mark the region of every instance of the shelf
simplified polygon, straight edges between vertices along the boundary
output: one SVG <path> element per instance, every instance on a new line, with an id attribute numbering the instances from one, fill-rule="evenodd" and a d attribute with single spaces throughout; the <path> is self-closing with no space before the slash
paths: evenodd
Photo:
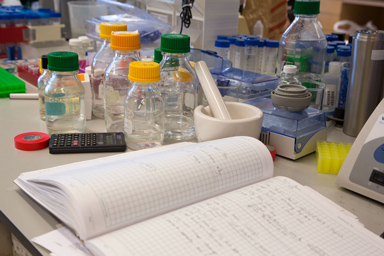
<path id="1" fill-rule="evenodd" d="M 384 1 L 382 0 L 343 0 L 343 3 L 350 4 L 352 4 L 366 6 L 383 7 L 384 9 Z"/>

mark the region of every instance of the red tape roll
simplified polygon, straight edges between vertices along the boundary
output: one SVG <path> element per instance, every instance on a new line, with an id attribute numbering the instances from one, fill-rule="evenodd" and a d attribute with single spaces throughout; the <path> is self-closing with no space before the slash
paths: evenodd
<path id="1" fill-rule="evenodd" d="M 276 148 L 274 146 L 270 145 L 267 144 L 266 146 L 270 152 L 272 157 L 273 161 L 275 161 L 276 155 Z"/>
<path id="2" fill-rule="evenodd" d="M 14 139 L 15 147 L 20 150 L 29 151 L 40 150 L 45 148 L 48 147 L 49 143 L 50 136 L 48 134 L 37 132 L 28 132 L 30 133 L 26 133 L 20 134 L 14 137 Z"/>

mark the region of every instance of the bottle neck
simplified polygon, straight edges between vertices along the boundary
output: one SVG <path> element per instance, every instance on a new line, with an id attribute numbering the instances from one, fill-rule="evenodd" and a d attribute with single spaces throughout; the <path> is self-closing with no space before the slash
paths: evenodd
<path id="1" fill-rule="evenodd" d="M 123 51 L 115 50 L 115 57 L 122 56 L 120 57 L 129 56 L 137 56 L 138 58 L 139 54 L 139 51 Z"/>
<path id="2" fill-rule="evenodd" d="M 52 72 L 52 76 L 76 76 L 77 78 L 78 70 L 74 70 L 76 71 L 64 71 L 66 72 L 58 71 L 49 71 Z"/>
<path id="3" fill-rule="evenodd" d="M 295 14 L 295 20 L 300 20 L 298 19 L 305 20 L 313 20 L 317 21 L 318 14 L 317 16 L 317 14 L 311 15 L 299 14 Z"/>
<path id="4" fill-rule="evenodd" d="M 153 82 L 151 83 L 135 82 L 133 84 L 133 88 L 141 90 L 149 90 L 147 89 L 153 90 L 153 88 L 157 88 L 158 86 L 158 82 L 154 83 Z"/>

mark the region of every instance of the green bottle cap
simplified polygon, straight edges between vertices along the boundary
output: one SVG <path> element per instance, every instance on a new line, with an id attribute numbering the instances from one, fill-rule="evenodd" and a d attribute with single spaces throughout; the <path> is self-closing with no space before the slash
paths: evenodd
<path id="1" fill-rule="evenodd" d="M 160 48 L 162 52 L 171 53 L 186 53 L 190 52 L 190 38 L 188 35 L 180 34 L 163 34 L 161 37 L 161 44 Z"/>
<path id="2" fill-rule="evenodd" d="M 159 63 L 161 62 L 162 58 L 162 53 L 160 47 L 156 48 L 154 50 L 154 62 Z"/>
<path id="3" fill-rule="evenodd" d="M 48 54 L 48 70 L 52 71 L 67 72 L 79 70 L 78 54 L 71 52 L 52 52 Z"/>
<path id="4" fill-rule="evenodd" d="M 320 0 L 295 0 L 294 9 L 294 14 L 312 15 L 319 14 L 320 10 Z"/>

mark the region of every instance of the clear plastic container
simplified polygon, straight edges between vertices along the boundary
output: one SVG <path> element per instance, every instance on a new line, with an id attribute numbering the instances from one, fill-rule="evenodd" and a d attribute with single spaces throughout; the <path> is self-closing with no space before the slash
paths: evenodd
<path id="1" fill-rule="evenodd" d="M 59 25 L 61 24 L 61 20 L 62 14 L 59 12 L 49 12 L 50 16 L 50 24 L 55 25 Z"/>
<path id="2" fill-rule="evenodd" d="M 124 103 L 131 87 L 131 86 L 128 80 L 129 68 L 129 64 L 132 62 L 141 60 L 139 51 L 141 47 L 140 40 L 140 34 L 136 31 L 132 32 L 128 31 L 116 31 L 111 33 L 111 42 L 110 46 L 112 50 L 115 50 L 115 55 L 105 72 L 104 95 L 104 101 L 105 111 L 104 118 L 107 131 L 112 132 L 124 132 Z"/>
<path id="3" fill-rule="evenodd" d="M 317 19 L 317 15 L 319 14 L 320 4 L 320 0 L 308 1 L 295 1 L 294 11 L 295 15 L 295 19 L 281 37 L 278 59 L 278 70 L 281 71 L 284 65 L 296 65 L 299 71 L 298 74 L 299 78 L 302 77 L 315 80 L 320 80 L 323 78 L 325 61 L 325 55 L 327 44 L 325 36 Z"/>
<path id="4" fill-rule="evenodd" d="M 230 45 L 230 41 L 222 39 L 223 40 L 219 40 L 219 39 L 215 41 L 215 49 L 217 53 L 218 56 L 220 56 L 225 59 L 228 59 L 228 54 Z"/>
<path id="5" fill-rule="evenodd" d="M 262 64 L 263 56 L 265 45 L 265 40 L 263 39 L 259 39 L 258 44 L 257 55 L 256 72 L 258 73 L 262 73 Z"/>
<path id="6" fill-rule="evenodd" d="M 138 61 L 130 63 L 129 70 L 129 79 L 132 85 L 125 102 L 125 107 L 124 128 L 125 138 L 128 148 L 133 150 L 137 150 L 161 146 L 164 140 L 164 103 L 159 89 L 160 73 L 160 66 L 158 63 L 146 61 Z"/>
<path id="7" fill-rule="evenodd" d="M 85 107 L 84 94 L 85 96 L 85 90 L 80 80 L 77 75 L 79 67 L 78 57 L 76 53 L 68 52 L 52 52 L 48 54 L 48 70 L 52 71 L 52 76 L 45 89 L 45 98 L 46 120 L 47 129 L 49 134 L 58 133 L 81 133 L 85 131 L 86 124 Z"/>
<path id="8" fill-rule="evenodd" d="M 89 51 L 93 51 L 93 41 L 92 39 L 87 37 L 88 36 L 81 36 L 77 38 L 82 42 L 82 50 L 81 50 L 83 55 L 86 56 L 87 56 L 87 52 Z"/>
<path id="9" fill-rule="evenodd" d="M 231 61 L 233 66 L 234 66 L 236 53 L 236 47 L 235 45 L 236 41 L 236 37 L 227 37 L 227 39 L 230 43 L 230 45 L 228 55 L 228 60 Z"/>
<path id="10" fill-rule="evenodd" d="M 75 53 L 78 54 L 79 58 L 79 60 L 84 60 L 85 58 L 84 52 L 83 51 L 82 44 L 81 40 L 80 40 L 76 38 L 71 38 L 73 39 L 69 39 L 69 47 L 70 51 Z"/>
<path id="11" fill-rule="evenodd" d="M 264 50 L 263 57 L 263 69 L 262 73 L 266 75 L 273 76 L 277 75 L 276 74 L 276 65 L 278 50 L 279 46 L 279 42 L 275 40 L 266 40 L 266 46 Z"/>
<path id="12" fill-rule="evenodd" d="M 110 39 L 112 31 L 127 31 L 127 25 L 122 23 L 111 23 L 109 22 L 100 24 L 100 32 L 99 36 L 103 41 L 91 64 L 92 72 L 91 86 L 93 98 L 92 112 L 96 117 L 104 119 L 104 72 L 112 60 L 114 56 L 114 51 L 110 47 Z"/>
<path id="13" fill-rule="evenodd" d="M 248 38 L 244 40 L 245 47 L 244 60 L 244 70 L 255 72 L 256 72 L 256 67 L 257 61 L 258 55 L 257 57 L 258 47 L 258 39 L 250 38 Z"/>
<path id="14" fill-rule="evenodd" d="M 237 37 L 235 44 L 236 48 L 235 49 L 236 53 L 235 54 L 235 58 L 234 67 L 236 68 L 243 69 L 244 67 L 244 62 L 245 48 L 244 39 L 238 38 Z"/>
<path id="15" fill-rule="evenodd" d="M 323 80 L 325 84 L 325 93 L 324 98 L 323 105 L 328 106 L 337 107 L 338 101 L 340 78 L 341 73 L 340 72 L 340 63 L 338 62 L 333 62 L 333 61 L 329 63 L 329 72 L 328 72 L 324 74 L 324 78 Z"/>
<path id="16" fill-rule="evenodd" d="M 38 88 L 39 102 L 40 112 L 40 116 L 41 120 L 45 121 L 46 120 L 45 101 L 45 89 L 51 76 L 51 71 L 48 70 L 48 65 L 47 67 L 48 61 L 48 56 L 44 54 L 41 58 L 41 68 L 43 72 L 42 73 L 39 77 L 37 81 Z"/>
<path id="17" fill-rule="evenodd" d="M 26 25 L 25 21 L 24 16 L 22 13 L 12 13 L 11 16 L 11 25 L 15 27 L 21 27 Z"/>
<path id="18" fill-rule="evenodd" d="M 188 35 L 172 34 L 163 34 L 161 37 L 161 49 L 163 53 L 163 58 L 160 64 L 161 72 L 161 77 L 160 88 L 165 106 L 165 139 L 170 140 L 187 141 L 193 139 L 195 135 L 193 112 L 197 104 L 197 96 L 198 82 L 196 74 L 194 70 L 187 59 L 190 49 L 190 38 Z"/>
<path id="19" fill-rule="evenodd" d="M 351 48 L 348 46 L 342 46 L 337 48 L 337 56 L 336 60 L 339 62 L 343 63 L 344 62 L 350 62 L 351 60 Z"/>
<path id="20" fill-rule="evenodd" d="M 49 12 L 38 12 L 39 17 L 40 21 L 40 24 L 38 25 L 50 25 L 50 16 Z"/>
<path id="21" fill-rule="evenodd" d="M 11 15 L 10 15 L 6 13 L 0 13 L 0 28 L 3 28 L 10 27 L 12 23 L 11 22 Z"/>
<path id="22" fill-rule="evenodd" d="M 329 68 L 329 63 L 334 60 L 334 57 L 335 47 L 331 46 L 327 46 L 326 55 L 325 72 L 325 73 L 328 72 Z"/>
<path id="23" fill-rule="evenodd" d="M 296 76 L 297 68 L 295 65 L 285 65 L 282 72 L 279 80 L 279 84 L 292 84 L 301 85 L 301 83 Z"/>

